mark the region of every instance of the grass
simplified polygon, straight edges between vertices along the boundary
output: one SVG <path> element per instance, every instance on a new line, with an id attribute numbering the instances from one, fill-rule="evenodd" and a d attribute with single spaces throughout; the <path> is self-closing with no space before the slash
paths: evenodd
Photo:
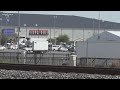
<path id="1" fill-rule="evenodd" d="M 15 60 L 11 60 L 5 59 L 4 60 L 0 59 L 0 63 L 8 63 L 13 64 L 17 64 L 17 59 L 15 63 Z"/>

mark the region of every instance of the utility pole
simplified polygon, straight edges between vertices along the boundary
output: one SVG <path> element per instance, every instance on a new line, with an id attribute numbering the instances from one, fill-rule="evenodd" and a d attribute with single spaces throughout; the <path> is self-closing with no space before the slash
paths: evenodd
<path id="1" fill-rule="evenodd" d="M 0 17 L 1 22 L 0 33 L 0 37 L 1 35 L 0 40 L 0 45 L 2 43 L 1 39 L 2 41 L 2 13 L 4 12 L 0 12 L 1 14 L 1 19 Z"/>
<path id="2" fill-rule="evenodd" d="M 99 12 L 99 20 L 98 18 L 99 22 L 98 33 L 98 39 L 100 39 L 99 32 L 100 34 L 100 10 Z"/>
<path id="3" fill-rule="evenodd" d="M 55 40 L 54 44 L 56 45 L 56 36 L 55 38 L 56 31 L 55 30 L 56 26 L 56 22 L 57 16 L 53 16 L 54 20 L 54 40 Z"/>
<path id="4" fill-rule="evenodd" d="M 93 17 L 93 36 L 95 36 L 95 22 Z"/>
<path id="5" fill-rule="evenodd" d="M 19 38 L 20 26 L 20 14 L 18 10 L 18 63 L 19 61 Z"/>

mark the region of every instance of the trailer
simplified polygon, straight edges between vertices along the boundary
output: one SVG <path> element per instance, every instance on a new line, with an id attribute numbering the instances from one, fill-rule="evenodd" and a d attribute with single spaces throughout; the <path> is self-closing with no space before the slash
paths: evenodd
<path id="1" fill-rule="evenodd" d="M 32 50 L 35 52 L 40 52 L 44 53 L 48 51 L 48 43 L 47 39 L 41 38 L 31 38 L 31 40 L 30 40 L 32 43 Z"/>

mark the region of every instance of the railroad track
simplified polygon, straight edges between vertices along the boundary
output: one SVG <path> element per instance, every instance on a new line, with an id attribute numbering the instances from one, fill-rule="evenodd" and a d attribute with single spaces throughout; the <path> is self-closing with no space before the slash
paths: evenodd
<path id="1" fill-rule="evenodd" d="M 73 73 L 71 72 L 76 73 L 81 73 L 94 74 L 98 74 L 113 75 L 120 75 L 120 69 L 114 68 L 100 68 L 86 67 L 77 67 L 63 66 L 54 66 L 40 65 L 34 65 L 20 64 L 6 64 L 0 63 L 0 69 L 12 70 L 16 70 L 31 71 L 41 71 L 46 72 L 50 71 L 54 72 L 58 72 L 71 73 L 69 72 Z"/>

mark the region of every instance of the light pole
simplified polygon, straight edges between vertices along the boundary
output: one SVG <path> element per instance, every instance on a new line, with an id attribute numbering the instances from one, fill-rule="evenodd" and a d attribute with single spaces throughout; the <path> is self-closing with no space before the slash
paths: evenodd
<path id="1" fill-rule="evenodd" d="M 38 29 L 39 30 L 38 24 L 35 24 L 35 25 Z M 38 33 L 38 37 L 39 39 L 39 35 Z M 36 33 L 37 33 L 37 32 L 36 31 Z"/>
<path id="2" fill-rule="evenodd" d="M 1 19 L 0 17 L 1 25 L 1 29 L 2 27 L 2 13 L 4 12 L 0 12 L 1 14 Z"/>
<path id="3" fill-rule="evenodd" d="M 89 50 L 88 45 L 89 43 L 87 38 L 87 42 L 86 51 L 86 65 L 88 61 L 88 48 Z M 88 32 L 88 36 L 90 36 L 90 32 Z"/>
<path id="4" fill-rule="evenodd" d="M 84 38 L 85 28 L 85 24 L 83 24 L 83 41 L 84 43 Z"/>
<path id="5" fill-rule="evenodd" d="M 0 45 L 2 43 L 1 39 L 2 41 L 2 13 L 4 12 L 0 12 L 1 14 L 1 18 L 0 19 L 1 23 L 0 32 L 0 37 L 1 35 L 0 40 Z"/>
<path id="6" fill-rule="evenodd" d="M 56 44 L 56 40 L 55 35 L 56 31 L 55 33 L 55 29 L 56 25 L 55 27 L 56 23 L 57 16 L 53 16 L 54 20 L 54 38 L 55 40 L 54 44 Z"/>
<path id="7" fill-rule="evenodd" d="M 20 14 L 18 10 L 18 64 L 19 62 L 19 38 L 20 26 Z"/>
<path id="8" fill-rule="evenodd" d="M 27 26 L 28 25 L 24 24 L 24 27 L 26 27 L 26 40 L 27 38 Z"/>
<path id="9" fill-rule="evenodd" d="M 105 21 L 103 20 L 102 19 L 103 27 L 104 33 L 105 31 Z"/>
<path id="10" fill-rule="evenodd" d="M 62 27 L 61 29 L 61 36 L 62 34 Z"/>
<path id="11" fill-rule="evenodd" d="M 95 22 L 93 17 L 93 36 L 95 36 Z"/>
<path id="12" fill-rule="evenodd" d="M 51 27 L 50 30 L 50 54 L 52 50 L 52 44 L 51 37 L 52 39 L 51 34 Z"/>
<path id="13" fill-rule="evenodd" d="M 99 22 L 98 33 L 98 39 L 100 39 L 99 33 L 100 31 L 100 10 L 99 12 L 99 20 L 98 18 Z"/>
<path id="14" fill-rule="evenodd" d="M 56 44 L 56 37 L 57 39 L 56 35 L 54 38 L 55 38 L 55 46 Z M 55 35 L 57 33 L 57 31 L 55 31 Z"/>
<path id="15" fill-rule="evenodd" d="M 72 27 L 72 41 L 74 41 L 74 32 Z"/>

